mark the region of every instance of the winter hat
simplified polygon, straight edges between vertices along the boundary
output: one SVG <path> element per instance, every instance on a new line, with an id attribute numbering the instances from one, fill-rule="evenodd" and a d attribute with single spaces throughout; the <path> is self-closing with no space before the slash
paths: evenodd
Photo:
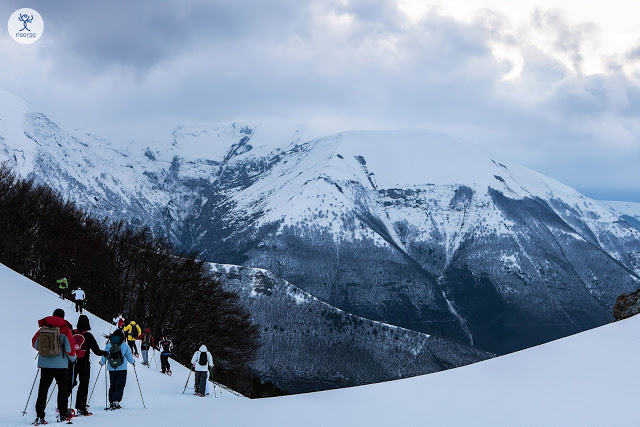
<path id="1" fill-rule="evenodd" d="M 65 313 L 63 309 L 57 308 L 59 309 L 55 309 L 53 313 L 53 316 L 58 316 L 56 317 L 64 318 L 65 317 Z"/>
<path id="2" fill-rule="evenodd" d="M 147 334 L 150 334 L 150 328 L 146 327 L 148 328 L 145 328 L 144 332 Z"/>
<path id="3" fill-rule="evenodd" d="M 82 332 L 91 330 L 91 329 L 88 317 L 85 315 L 80 315 L 77 324 L 77 330 Z"/>

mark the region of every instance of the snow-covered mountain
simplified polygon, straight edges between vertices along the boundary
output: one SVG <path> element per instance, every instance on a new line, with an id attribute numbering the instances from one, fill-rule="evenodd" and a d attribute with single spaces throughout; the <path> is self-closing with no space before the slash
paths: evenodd
<path id="1" fill-rule="evenodd" d="M 261 346 L 251 367 L 262 380 L 270 380 L 280 388 L 291 393 L 298 393 L 380 382 L 432 373 L 485 360 L 493 356 L 478 350 L 440 338 L 355 316 L 330 306 L 266 270 L 219 264 L 210 264 L 214 274 L 223 280 L 226 288 L 239 295 L 242 303 L 260 329 Z"/>
<path id="2" fill-rule="evenodd" d="M 87 135 L 72 135 L 10 95 L 1 94 L 0 153 L 21 174 L 49 184 L 80 205 L 100 216 L 125 219 L 169 235 L 181 248 L 198 250 L 210 261 L 265 268 L 328 303 L 353 314 L 461 342 L 493 353 L 506 353 L 607 323 L 616 297 L 639 287 L 640 261 L 640 231 L 602 205 L 545 176 L 525 168 L 491 159 L 467 144 L 441 134 L 423 131 L 349 132 L 308 140 L 301 131 L 280 132 L 262 124 L 237 123 L 208 127 L 184 127 L 152 140 L 121 144 Z"/>
<path id="3" fill-rule="evenodd" d="M 636 368 L 640 345 L 637 335 L 640 324 L 640 316 L 632 318 L 540 346 L 475 364 L 434 374 L 378 384 L 277 398 L 252 400 L 236 396 L 227 390 L 211 390 L 212 395 L 202 399 L 192 395 L 193 379 L 191 375 L 186 394 L 182 394 L 188 375 L 187 369 L 172 361 L 173 376 L 169 377 L 158 372 L 153 362 L 150 368 L 135 367 L 147 409 L 144 409 L 133 370 L 129 368 L 121 413 L 103 412 L 105 383 L 103 372 L 99 372 L 96 356 L 92 356 L 90 386 L 97 385 L 90 404 L 94 416 L 75 419 L 74 424 L 86 426 L 102 426 L 121 422 L 122 418 L 134 425 L 195 425 L 212 424 L 231 426 L 315 426 L 338 425 L 361 426 L 419 425 L 476 426 L 550 425 L 574 426 L 595 425 L 637 425 L 637 415 L 631 409 L 636 403 L 636 385 L 640 380 L 640 371 Z M 62 307 L 73 325 L 78 320 L 70 301 L 63 302 L 52 292 L 0 265 L 0 280 L 5 298 L 0 299 L 0 312 L 4 321 L 12 324 L 4 333 L 5 340 L 13 345 L 0 353 L 3 385 L 0 389 L 0 426 L 27 426 L 35 417 L 35 401 L 32 395 L 25 416 L 21 416 L 37 371 L 30 339 L 37 328 L 37 320 Z M 109 331 L 109 324 L 88 313 L 93 333 L 97 338 Z M 46 410 L 48 421 L 54 421 L 54 398 Z"/>

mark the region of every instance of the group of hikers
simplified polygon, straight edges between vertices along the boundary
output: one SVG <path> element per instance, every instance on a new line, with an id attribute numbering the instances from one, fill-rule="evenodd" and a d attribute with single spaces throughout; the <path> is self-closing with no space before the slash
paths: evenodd
<path id="1" fill-rule="evenodd" d="M 156 346 L 149 327 L 145 328 L 143 333 L 139 325 L 133 320 L 126 324 L 122 314 L 113 319 L 116 329 L 105 337 L 107 341 L 102 350 L 91 332 L 89 319 L 85 314 L 80 314 L 75 330 L 65 318 L 65 311 L 59 307 L 50 315 L 38 321 L 39 329 L 32 339 L 32 347 L 38 351 L 38 366 L 40 373 L 40 380 L 35 407 L 36 411 L 36 419 L 34 425 L 47 424 L 45 417 L 48 390 L 55 379 L 58 390 L 57 399 L 58 421 L 68 421 L 74 416 L 90 416 L 87 399 L 90 377 L 90 351 L 101 358 L 98 364 L 105 366 L 109 374 L 108 405 L 105 409 L 113 410 L 120 409 L 127 378 L 127 367 L 130 363 L 135 369 L 135 357 L 139 357 L 136 340 L 141 340 L 142 364 L 149 367 L 149 350 L 156 348 L 160 351 L 162 373 L 171 375 L 169 358 L 173 353 L 173 343 L 167 336 L 163 336 Z M 214 367 L 212 355 L 201 341 L 200 346 L 191 359 L 192 368 L 195 372 L 195 395 L 206 396 L 207 373 Z M 69 399 L 76 384 L 78 386 L 74 411 L 70 409 L 71 403 Z M 66 278 L 63 283 L 68 287 Z"/>

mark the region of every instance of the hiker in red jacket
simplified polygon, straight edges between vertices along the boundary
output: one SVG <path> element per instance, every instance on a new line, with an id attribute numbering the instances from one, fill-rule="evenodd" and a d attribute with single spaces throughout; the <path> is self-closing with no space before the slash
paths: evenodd
<path id="1" fill-rule="evenodd" d="M 38 321 L 40 328 L 32 339 L 32 347 L 39 351 L 38 366 L 41 371 L 41 375 L 36 404 L 36 411 L 37 417 L 34 423 L 41 424 L 46 423 L 44 419 L 47 395 L 51 382 L 55 379 L 58 389 L 57 401 L 60 421 L 70 419 L 70 413 L 67 406 L 68 393 L 67 386 L 68 364 L 76 361 L 75 347 L 71 331 L 71 324 L 64 319 L 65 312 L 61 309 L 56 309 L 53 314 Z"/>

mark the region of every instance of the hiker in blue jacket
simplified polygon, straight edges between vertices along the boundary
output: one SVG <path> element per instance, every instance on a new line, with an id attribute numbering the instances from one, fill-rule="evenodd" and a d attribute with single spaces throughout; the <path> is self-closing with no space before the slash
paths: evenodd
<path id="1" fill-rule="evenodd" d="M 106 362 L 110 378 L 110 385 L 108 394 L 110 405 L 110 409 L 121 409 L 120 402 L 123 396 L 124 388 L 126 384 L 127 374 L 127 362 L 136 365 L 130 348 L 125 341 L 125 333 L 120 329 L 116 329 L 111 335 L 107 336 L 108 342 L 103 350 L 110 354 L 101 358 L 100 364 L 104 366 Z"/>

